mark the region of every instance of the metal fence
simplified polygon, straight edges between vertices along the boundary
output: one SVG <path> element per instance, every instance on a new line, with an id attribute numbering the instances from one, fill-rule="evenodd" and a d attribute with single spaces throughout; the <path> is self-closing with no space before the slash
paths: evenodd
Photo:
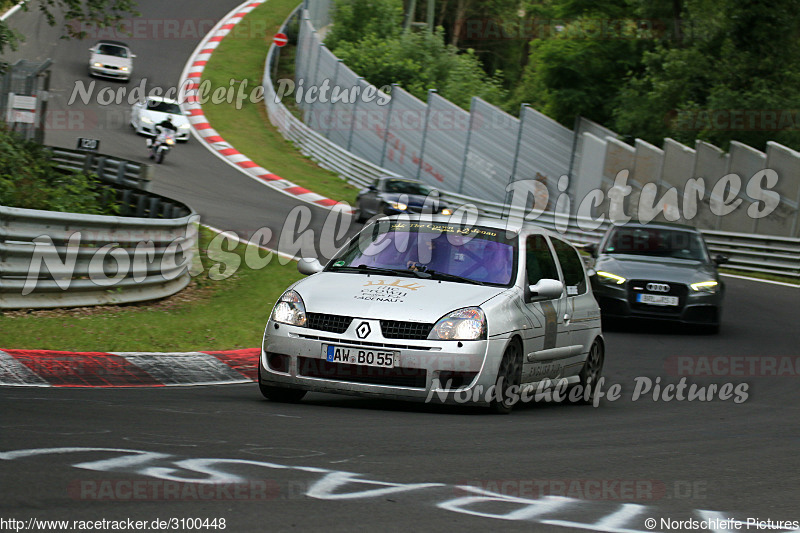
<path id="1" fill-rule="evenodd" d="M 189 268 L 197 238 L 196 215 L 164 220 L 63 213 L 0 206 L 0 309 L 69 307 L 138 302 L 166 297 L 183 289 L 190 281 Z"/>
<path id="2" fill-rule="evenodd" d="M 51 161 L 61 170 L 72 172 L 81 172 L 97 175 L 102 182 L 127 186 L 148 191 L 152 191 L 152 165 L 90 152 L 54 147 L 49 147 L 52 154 Z"/>
<path id="3" fill-rule="evenodd" d="M 362 135 L 373 143 L 351 143 L 351 151 L 346 150 L 293 115 L 282 102 L 277 101 L 271 73 L 278 49 L 273 45 L 268 52 L 263 82 L 267 112 L 272 124 L 303 153 L 355 185 L 366 186 L 379 176 L 399 175 L 389 168 L 390 152 L 396 160 L 403 153 L 399 138 L 370 136 L 357 129 L 351 139 L 357 139 Z M 598 180 L 602 179 L 603 168 L 592 168 L 592 161 L 598 157 L 597 145 L 589 142 L 586 147 L 580 146 L 585 139 L 612 139 L 610 130 L 586 120 L 576 121 L 577 137 L 571 137 L 571 130 L 553 124 L 552 120 L 538 113 L 529 114 L 524 110 L 520 124 L 519 138 L 540 145 L 541 157 L 524 152 L 515 146 L 516 162 L 510 174 L 514 179 L 535 174 L 535 169 L 556 167 L 569 155 L 569 166 L 575 173 L 580 169 L 598 171 Z M 800 278 L 800 238 L 774 237 L 710 230 L 702 230 L 711 251 L 729 256 L 729 267 L 745 271 L 771 273 Z M 532 214 L 528 206 L 516 206 L 506 201 L 498 202 L 457 193 L 440 188 L 443 199 L 455 205 L 471 204 L 482 215 L 497 218 L 512 218 L 554 229 L 573 242 L 580 244 L 598 241 L 611 222 L 607 217 L 584 217 L 552 210 Z M 454 115 L 464 112 L 433 94 L 431 100 L 434 110 L 443 108 Z M 543 132 L 548 130 L 537 126 L 535 121 L 545 121 L 555 134 L 549 136 Z M 434 153 L 428 151 L 436 140 L 425 139 L 423 154 Z M 284 24 L 283 31 L 300 12 L 298 8 Z M 571 139 L 578 145 L 574 150 L 567 147 Z M 380 153 L 379 164 L 368 161 Z M 454 159 L 456 155 L 443 153 L 442 157 Z M 298 54 L 304 43 L 301 39 L 298 43 Z M 569 187 L 571 191 L 581 192 L 580 188 Z M 605 145 L 601 154 L 605 160 Z M 422 172 L 417 161 L 417 172 Z"/>
<path id="4" fill-rule="evenodd" d="M 729 154 L 703 141 L 691 148 L 667 138 L 662 149 L 637 139 L 632 145 L 619 140 L 619 136 L 608 128 L 579 117 L 572 131 L 529 107 L 522 106 L 518 119 L 475 97 L 467 113 L 429 90 L 424 103 L 395 85 L 390 98 L 366 100 L 363 96 L 370 85 L 326 48 L 323 41 L 331 20 L 331 0 L 305 0 L 300 20 L 295 70 L 298 85 L 301 79 L 305 88 L 329 86 L 351 95 L 357 91 L 358 97 L 344 101 L 302 100 L 299 105 L 307 125 L 338 146 L 393 173 L 419 179 L 439 189 L 496 202 L 505 201 L 509 183 L 518 180 L 536 180 L 542 184 L 551 200 L 566 191 L 572 200 L 561 206 L 575 215 L 582 205 L 600 192 L 602 199 L 587 209 L 595 216 L 603 214 L 615 220 L 635 215 L 650 202 L 662 211 L 656 220 L 674 220 L 709 230 L 800 237 L 800 154 L 776 143 L 768 143 L 766 153 L 733 141 Z M 612 213 L 610 197 L 619 172 L 627 172 L 630 194 L 622 209 Z M 696 213 L 688 216 L 681 199 L 695 190 L 690 180 L 702 179 L 704 196 Z M 774 169 L 780 178 L 765 194 L 762 186 L 747 187 L 762 169 Z M 772 191 L 780 196 L 769 217 L 753 217 L 748 211 L 770 200 Z M 741 204 L 730 213 L 718 207 L 733 202 Z M 736 175 L 740 186 L 729 186 L 726 176 Z M 560 207 L 552 201 L 551 210 Z"/>
<path id="5" fill-rule="evenodd" d="M 104 201 L 118 206 L 120 216 L 89 215 L 16 208 L 0 205 L 0 309 L 68 307 L 128 303 L 157 299 L 172 295 L 184 288 L 190 281 L 189 270 L 197 242 L 197 215 L 185 204 L 144 190 L 150 186 L 149 166 L 102 155 L 52 147 L 53 159 L 61 172 L 82 171 L 95 174 L 100 178 Z"/>
<path id="6" fill-rule="evenodd" d="M 43 62 L 37 62 L 26 60 L 19 60 L 8 68 L 6 72 L 0 74 L 0 121 L 5 122 L 10 129 L 17 132 L 26 139 L 42 143 L 44 138 L 44 119 L 47 107 L 51 60 L 47 59 Z"/>

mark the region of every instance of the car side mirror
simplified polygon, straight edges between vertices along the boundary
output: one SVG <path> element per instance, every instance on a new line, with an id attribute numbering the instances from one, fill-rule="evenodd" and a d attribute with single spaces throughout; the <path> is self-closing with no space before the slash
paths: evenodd
<path id="1" fill-rule="evenodd" d="M 371 184 L 367 187 L 368 191 L 376 191 L 377 189 L 377 187 L 373 184 Z"/>
<path id="2" fill-rule="evenodd" d="M 713 257 L 713 262 L 718 266 L 729 261 L 729 260 L 728 256 L 722 254 L 718 254 Z"/>
<path id="3" fill-rule="evenodd" d="M 552 279 L 542 279 L 534 285 L 529 286 L 531 301 L 546 300 L 557 298 L 563 293 L 564 287 L 563 283 L 560 281 Z"/>
<path id="4" fill-rule="evenodd" d="M 298 261 L 297 267 L 299 272 L 304 275 L 312 275 L 321 272 L 324 268 L 317 258 L 303 258 Z"/>
<path id="5" fill-rule="evenodd" d="M 593 257 L 596 257 L 597 249 L 597 245 L 594 243 L 587 243 L 582 246 L 581 249 L 588 253 Z"/>

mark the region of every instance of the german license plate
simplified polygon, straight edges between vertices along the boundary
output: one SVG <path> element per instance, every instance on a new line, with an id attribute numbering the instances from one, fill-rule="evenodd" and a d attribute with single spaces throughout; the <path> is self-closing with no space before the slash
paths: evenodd
<path id="1" fill-rule="evenodd" d="M 675 296 L 660 295 L 648 294 L 637 294 L 637 302 L 653 305 L 666 306 L 675 306 L 679 305 L 679 298 Z"/>
<path id="2" fill-rule="evenodd" d="M 323 354 L 328 362 L 381 367 L 394 367 L 397 352 L 366 349 L 331 345 L 323 345 Z"/>

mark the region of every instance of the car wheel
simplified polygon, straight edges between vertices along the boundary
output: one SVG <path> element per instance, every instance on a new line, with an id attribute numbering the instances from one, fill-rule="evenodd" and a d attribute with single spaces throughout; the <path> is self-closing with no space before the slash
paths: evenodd
<path id="1" fill-rule="evenodd" d="M 512 410 L 514 405 L 519 399 L 519 390 L 521 381 L 522 363 L 522 351 L 518 341 L 512 341 L 507 347 L 503 355 L 498 372 L 491 408 L 495 413 L 502 414 L 509 414 Z"/>
<path id="2" fill-rule="evenodd" d="M 258 381 L 261 394 L 267 399 L 271 401 L 283 403 L 297 403 L 306 395 L 307 391 L 298 389 L 290 389 L 264 385 L 261 381 L 261 365 L 259 362 L 258 375 Z"/>
<path id="3" fill-rule="evenodd" d="M 595 339 L 591 347 L 586 360 L 579 374 L 581 395 L 575 403 L 586 404 L 591 404 L 593 401 L 592 397 L 594 396 L 596 386 L 601 376 L 604 362 L 604 347 L 602 341 Z M 585 393 L 588 386 L 592 386 L 591 395 L 587 398 Z"/>
<path id="4" fill-rule="evenodd" d="M 357 200 L 354 214 L 355 218 L 358 223 L 362 223 L 366 221 L 367 217 L 364 213 L 363 209 L 359 200 Z"/>

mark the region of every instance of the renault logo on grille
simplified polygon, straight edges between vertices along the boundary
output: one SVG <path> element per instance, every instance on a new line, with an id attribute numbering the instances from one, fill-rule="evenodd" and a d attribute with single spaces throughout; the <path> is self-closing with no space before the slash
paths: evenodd
<path id="1" fill-rule="evenodd" d="M 670 291 L 670 287 L 668 284 L 658 283 L 649 283 L 645 286 L 647 290 L 653 292 L 665 292 L 665 293 Z"/>
<path id="2" fill-rule="evenodd" d="M 363 322 L 357 327 L 356 332 L 357 336 L 361 339 L 366 338 L 370 334 L 371 330 L 370 326 L 368 322 Z"/>

